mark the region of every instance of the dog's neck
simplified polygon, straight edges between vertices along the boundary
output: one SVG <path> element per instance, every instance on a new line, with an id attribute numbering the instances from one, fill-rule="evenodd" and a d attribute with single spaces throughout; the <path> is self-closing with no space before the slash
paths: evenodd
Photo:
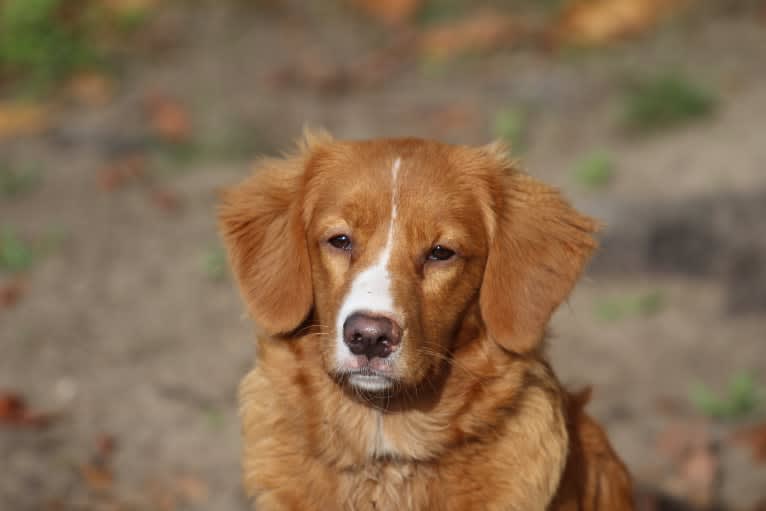
<path id="1" fill-rule="evenodd" d="M 264 370 L 274 369 L 273 378 L 290 378 L 290 382 L 303 388 L 303 403 L 290 403 L 290 409 L 316 409 L 309 419 L 314 422 L 305 425 L 305 430 L 315 432 L 306 440 L 308 449 L 329 464 L 346 469 L 359 469 L 387 463 L 422 463 L 437 459 L 451 448 L 492 432 L 508 416 L 498 412 L 498 394 L 506 397 L 501 407 L 508 409 L 525 406 L 542 393 L 547 397 L 539 402 L 548 402 L 558 389 L 544 389 L 545 382 L 552 380 L 543 376 L 551 370 L 539 355 L 521 356 L 507 353 L 480 332 L 480 338 L 457 345 L 449 360 L 431 380 L 415 389 L 388 396 L 358 394 L 339 384 L 318 366 L 304 358 L 313 340 L 309 337 L 290 340 L 271 340 L 261 343 L 260 364 Z M 284 374 L 284 368 L 292 366 L 298 370 L 294 376 Z M 295 422 L 305 422 L 307 418 L 295 416 Z"/>
<path id="2" fill-rule="evenodd" d="M 312 333 L 290 339 L 263 339 L 259 344 L 260 365 L 267 371 L 274 370 L 273 378 L 282 381 L 284 385 L 295 385 L 302 390 L 303 404 L 293 403 L 293 408 L 317 410 L 310 416 L 316 423 L 306 424 L 305 429 L 317 433 L 308 441 L 310 449 L 320 457 L 335 456 L 324 461 L 343 467 L 358 467 L 380 462 L 426 462 L 437 458 L 453 447 L 491 433 L 508 416 L 498 412 L 498 396 L 505 396 L 501 406 L 507 410 L 535 400 L 535 394 L 546 396 L 541 402 L 557 401 L 558 388 L 544 388 L 556 379 L 549 376 L 551 371 L 541 349 L 526 355 L 509 353 L 488 337 L 479 314 L 478 305 L 465 311 L 448 356 L 416 387 L 406 387 L 384 393 L 367 393 L 352 388 L 345 382 L 329 375 L 315 362 L 315 339 Z M 295 367 L 295 375 L 284 374 L 287 367 Z M 305 421 L 303 417 L 296 417 L 296 421 Z"/>

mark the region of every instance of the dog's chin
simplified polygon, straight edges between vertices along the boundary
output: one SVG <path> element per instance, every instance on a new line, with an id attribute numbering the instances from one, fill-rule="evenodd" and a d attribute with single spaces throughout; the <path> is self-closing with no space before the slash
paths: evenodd
<path id="1" fill-rule="evenodd" d="M 394 375 L 387 372 L 379 371 L 366 367 L 357 369 L 343 369 L 334 371 L 334 377 L 340 384 L 356 392 L 375 393 L 386 393 L 397 386 L 397 379 Z"/>
<path id="2" fill-rule="evenodd" d="M 391 389 L 394 385 L 393 379 L 384 375 L 371 373 L 355 372 L 357 373 L 352 373 L 347 376 L 347 383 L 352 387 L 359 390 L 367 392 L 383 392 Z"/>

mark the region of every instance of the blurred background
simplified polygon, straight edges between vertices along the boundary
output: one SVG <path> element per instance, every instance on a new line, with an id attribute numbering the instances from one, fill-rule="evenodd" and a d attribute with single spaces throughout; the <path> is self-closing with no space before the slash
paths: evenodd
<path id="1" fill-rule="evenodd" d="M 594 385 L 591 411 L 601 420 L 637 480 L 639 510 L 766 510 L 766 13 L 765 0 L 220 0 L 0 0 L 0 510 L 164 511 L 248 509 L 240 488 L 236 384 L 253 363 L 252 332 L 230 277 L 215 226 L 216 193 L 246 175 L 254 156 L 288 150 L 306 122 L 347 138 L 413 135 L 476 145 L 504 138 L 530 173 L 563 189 L 577 207 L 605 221 L 602 248 L 576 292 L 555 318 L 550 351 L 558 374 L 571 387 Z"/>

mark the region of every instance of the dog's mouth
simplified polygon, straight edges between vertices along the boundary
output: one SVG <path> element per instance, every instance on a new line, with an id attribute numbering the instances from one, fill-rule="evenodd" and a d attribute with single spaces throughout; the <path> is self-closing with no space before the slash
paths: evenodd
<path id="1" fill-rule="evenodd" d="M 372 392 L 377 392 L 389 389 L 395 385 L 396 379 L 389 373 L 381 371 L 368 367 L 362 367 L 362 368 L 345 371 L 339 374 L 344 382 L 357 389 Z"/>

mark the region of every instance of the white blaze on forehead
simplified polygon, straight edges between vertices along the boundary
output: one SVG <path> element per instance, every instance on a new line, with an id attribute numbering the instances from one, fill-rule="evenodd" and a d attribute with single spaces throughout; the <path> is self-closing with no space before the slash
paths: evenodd
<path id="1" fill-rule="evenodd" d="M 401 162 L 400 158 L 396 158 L 391 168 L 392 178 L 392 195 L 391 214 L 385 246 L 377 260 L 369 267 L 365 269 L 356 276 L 340 308 L 336 322 L 337 342 L 337 362 L 342 365 L 344 361 L 354 357 L 349 350 L 343 340 L 343 325 L 347 318 L 355 312 L 362 311 L 374 313 L 395 314 L 391 285 L 391 276 L 388 268 L 393 245 L 395 220 L 397 215 L 397 179 Z"/>

